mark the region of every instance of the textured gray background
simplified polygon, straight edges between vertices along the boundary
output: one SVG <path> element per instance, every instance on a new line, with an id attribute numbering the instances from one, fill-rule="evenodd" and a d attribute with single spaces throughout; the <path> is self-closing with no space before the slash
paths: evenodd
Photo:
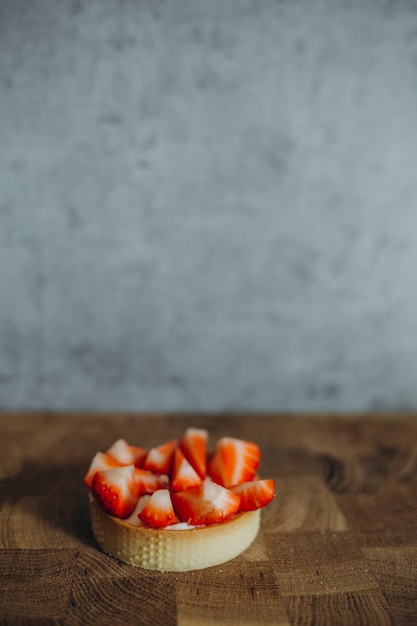
<path id="1" fill-rule="evenodd" d="M 417 168 L 417 2 L 377 0 L 145 1 L 0 0 L 0 406 L 8 408 L 178 409 L 201 410 L 245 409 L 310 410 L 417 409 Z"/>

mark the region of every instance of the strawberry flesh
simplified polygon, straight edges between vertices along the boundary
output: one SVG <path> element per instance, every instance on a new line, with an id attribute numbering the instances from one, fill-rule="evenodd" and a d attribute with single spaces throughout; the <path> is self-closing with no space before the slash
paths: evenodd
<path id="1" fill-rule="evenodd" d="M 202 480 L 204 480 L 206 476 L 206 467 L 208 430 L 189 427 L 185 432 L 184 435 L 180 441 L 180 446 L 184 455 Z"/>
<path id="2" fill-rule="evenodd" d="M 174 491 L 179 491 L 191 488 L 201 484 L 202 481 L 200 477 L 183 453 L 180 447 L 176 447 L 174 454 L 174 458 L 171 479 L 171 489 Z"/>
<path id="3" fill-rule="evenodd" d="M 159 446 L 150 449 L 141 468 L 160 474 L 169 474 L 171 467 L 174 451 L 177 445 L 177 440 L 170 440 Z"/>
<path id="4" fill-rule="evenodd" d="M 271 479 L 260 479 L 246 482 L 229 487 L 232 492 L 240 496 L 241 500 L 240 507 L 240 511 L 249 511 L 264 507 L 275 497 L 275 482 Z"/>
<path id="5" fill-rule="evenodd" d="M 146 494 L 150 494 L 159 489 L 163 488 L 167 488 L 169 485 L 169 476 L 162 474 L 156 474 L 148 470 L 141 468 L 136 468 L 135 466 L 134 477 L 137 487 L 139 496 Z"/>
<path id="6" fill-rule="evenodd" d="M 207 479 L 202 484 L 196 487 L 178 492 L 172 494 L 172 500 L 175 511 L 182 522 L 186 522 L 192 525 L 209 525 L 221 522 L 227 519 L 233 515 L 239 510 L 240 502 L 240 496 L 221 486 Z"/>
<path id="7" fill-rule="evenodd" d="M 133 511 L 136 505 L 138 498 L 138 488 L 135 479 L 135 466 L 133 465 L 117 467 L 96 472 L 92 482 L 92 494 L 98 503 L 105 512 L 123 519 L 129 516 Z"/>
<path id="8" fill-rule="evenodd" d="M 91 489 L 92 485 L 93 478 L 96 472 L 101 471 L 123 465 L 112 456 L 106 453 L 101 452 L 97 452 L 94 456 L 84 478 L 84 484 Z"/>
<path id="9" fill-rule="evenodd" d="M 108 454 L 112 456 L 123 465 L 128 465 L 133 464 L 137 467 L 140 467 L 146 457 L 148 450 L 144 448 L 128 444 L 124 439 L 119 439 L 114 442 L 106 452 Z"/>
<path id="10" fill-rule="evenodd" d="M 212 455 L 207 454 L 208 433 L 205 429 L 187 428 L 181 439 L 172 439 L 159 446 L 148 449 L 130 445 L 123 439 L 119 439 L 105 452 L 96 453 L 84 478 L 84 484 L 89 487 L 94 498 L 105 512 L 123 519 L 138 517 L 146 525 L 152 528 L 160 528 L 181 522 L 194 526 L 215 524 L 226 520 L 238 512 L 250 511 L 266 506 L 275 496 L 275 482 L 271 479 L 257 480 L 256 474 L 260 460 L 260 450 L 258 444 L 232 437 L 223 437 L 218 442 Z M 147 502 L 143 504 L 142 495 Z"/>
<path id="11" fill-rule="evenodd" d="M 169 490 L 167 489 L 159 489 L 152 494 L 142 510 L 138 515 L 139 519 L 146 525 L 152 528 L 162 528 L 177 523 L 177 519 L 173 507 Z"/>
<path id="12" fill-rule="evenodd" d="M 231 437 L 223 437 L 217 443 L 214 453 L 209 462 L 208 469 L 209 476 L 217 483 L 225 487 L 253 480 L 259 465 L 261 453 L 258 444 L 240 439 Z"/>

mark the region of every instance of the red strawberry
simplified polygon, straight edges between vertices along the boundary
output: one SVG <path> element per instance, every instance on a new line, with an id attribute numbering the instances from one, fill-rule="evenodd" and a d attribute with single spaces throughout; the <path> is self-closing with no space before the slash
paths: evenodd
<path id="1" fill-rule="evenodd" d="M 273 479 L 263 479 L 261 480 L 255 480 L 239 484 L 229 487 L 230 491 L 240 496 L 241 500 L 240 507 L 240 511 L 247 511 L 254 510 L 266 506 L 275 496 L 275 484 Z"/>
<path id="2" fill-rule="evenodd" d="M 185 456 L 202 480 L 204 480 L 206 476 L 206 456 L 208 435 L 208 431 L 204 429 L 190 428 L 189 427 L 185 432 L 180 442 L 181 448 Z"/>
<path id="3" fill-rule="evenodd" d="M 96 472 L 92 482 L 92 494 L 102 509 L 108 513 L 121 518 L 126 518 L 132 513 L 137 503 L 138 497 L 138 488 L 135 479 L 135 466 L 133 465 L 122 466 Z"/>
<path id="4" fill-rule="evenodd" d="M 207 479 L 199 486 L 172 494 L 172 502 L 179 519 L 192 525 L 208 525 L 224 521 L 230 517 L 238 511 L 240 503 L 240 496 L 217 484 Z"/>
<path id="5" fill-rule="evenodd" d="M 123 439 L 119 439 L 112 444 L 112 446 L 105 452 L 112 456 L 122 464 L 127 465 L 133 464 L 137 467 L 140 467 L 147 454 L 148 450 L 144 448 L 130 445 Z"/>
<path id="6" fill-rule="evenodd" d="M 191 488 L 201 484 L 202 480 L 195 470 L 184 455 L 180 447 L 176 447 L 174 454 L 174 458 L 171 479 L 171 490 L 178 491 Z"/>
<path id="7" fill-rule="evenodd" d="M 138 495 L 148 494 L 152 493 L 158 489 L 167 488 L 169 484 L 169 479 L 167 475 L 158 475 L 148 470 L 141 468 L 135 468 L 134 477 L 138 490 Z"/>
<path id="8" fill-rule="evenodd" d="M 172 504 L 170 494 L 168 489 L 159 489 L 153 493 L 138 516 L 139 518 L 144 524 L 153 528 L 160 528 L 177 523 L 177 519 Z"/>
<path id="9" fill-rule="evenodd" d="M 226 487 L 248 481 L 253 479 L 259 464 L 261 453 L 258 445 L 254 443 L 231 437 L 224 437 L 217 442 L 215 451 L 209 462 L 208 468 L 208 472 L 211 478 L 216 482 Z"/>
<path id="10" fill-rule="evenodd" d="M 177 444 L 177 440 L 171 440 L 159 446 L 150 449 L 141 468 L 160 474 L 169 474 L 171 466 L 174 451 Z"/>
<path id="11" fill-rule="evenodd" d="M 84 478 L 84 484 L 91 489 L 92 485 L 93 478 L 96 472 L 112 468 L 121 466 L 122 464 L 113 457 L 108 454 L 100 452 L 97 452 L 94 456 Z"/>

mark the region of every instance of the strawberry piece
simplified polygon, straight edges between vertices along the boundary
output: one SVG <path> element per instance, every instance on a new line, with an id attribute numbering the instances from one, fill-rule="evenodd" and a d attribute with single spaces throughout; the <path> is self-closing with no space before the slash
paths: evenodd
<path id="1" fill-rule="evenodd" d="M 91 489 L 92 485 L 93 478 L 96 472 L 112 468 L 121 466 L 122 464 L 110 455 L 102 452 L 97 452 L 94 456 L 84 478 L 84 484 Z"/>
<path id="2" fill-rule="evenodd" d="M 171 489 L 174 491 L 179 491 L 191 488 L 201 484 L 202 480 L 198 474 L 183 453 L 180 447 L 175 448 L 171 480 Z"/>
<path id="3" fill-rule="evenodd" d="M 159 489 L 152 494 L 142 510 L 138 515 L 139 518 L 144 524 L 153 528 L 162 528 L 177 523 L 177 519 L 173 507 L 170 494 L 168 489 Z"/>
<path id="4" fill-rule="evenodd" d="M 240 496 L 241 500 L 240 507 L 240 511 L 251 511 L 266 506 L 275 496 L 275 482 L 271 479 L 260 479 L 246 482 L 229 487 L 232 492 Z"/>
<path id="5" fill-rule="evenodd" d="M 214 453 L 209 462 L 208 467 L 209 476 L 217 483 L 225 487 L 249 481 L 253 479 L 259 464 L 261 453 L 258 445 L 254 443 L 236 438 L 230 437 L 224 437 L 217 442 Z"/>
<path id="6" fill-rule="evenodd" d="M 172 461 L 174 451 L 177 445 L 177 440 L 171 440 L 159 446 L 150 449 L 141 468 L 160 474 L 169 474 L 170 472 Z"/>
<path id="7" fill-rule="evenodd" d="M 112 446 L 105 452 L 112 456 L 121 463 L 125 465 L 133 464 L 137 467 L 140 467 L 144 460 L 148 452 L 148 450 L 144 448 L 128 444 L 124 439 L 119 439 L 112 444 Z"/>
<path id="8" fill-rule="evenodd" d="M 203 481 L 206 476 L 206 456 L 207 452 L 208 430 L 195 428 L 190 427 L 185 432 L 180 442 L 181 449 L 189 462 Z"/>
<path id="9" fill-rule="evenodd" d="M 138 495 L 150 494 L 159 489 L 163 488 L 167 488 L 169 485 L 169 477 L 166 475 L 158 475 L 148 470 L 141 468 L 135 468 L 134 477 L 138 490 Z"/>
<path id="10" fill-rule="evenodd" d="M 224 521 L 230 517 L 238 511 L 240 504 L 240 496 L 221 486 L 207 479 L 199 486 L 179 492 L 171 493 L 172 501 L 175 511 L 182 522 L 187 522 L 191 525 L 208 525 Z"/>
<path id="11" fill-rule="evenodd" d="M 135 466 L 133 465 L 122 466 L 96 472 L 92 482 L 92 493 L 94 497 L 103 510 L 108 513 L 121 518 L 126 518 L 132 513 L 137 503 L 138 497 L 138 488 L 135 479 Z"/>

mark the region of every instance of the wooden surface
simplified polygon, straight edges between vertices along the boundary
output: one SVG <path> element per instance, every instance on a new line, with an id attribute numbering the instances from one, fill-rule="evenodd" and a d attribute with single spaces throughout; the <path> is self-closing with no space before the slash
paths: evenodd
<path id="1" fill-rule="evenodd" d="M 240 624 L 247 625 L 368 624 L 409 626 L 417 623 L 417 417 L 395 415 L 382 417 L 350 416 L 180 416 L 0 414 L 0 616 L 3 624 L 125 624 L 198 626 Z M 189 424 L 210 429 L 211 444 L 224 433 L 259 442 L 262 450 L 261 475 L 276 478 L 277 498 L 263 513 L 261 533 L 245 554 L 222 566 L 184 574 L 147 572 L 123 564 L 102 554 L 94 541 L 89 524 L 86 490 L 81 481 L 96 450 L 104 450 L 119 436 L 140 446 L 150 446 L 181 434 Z"/>

